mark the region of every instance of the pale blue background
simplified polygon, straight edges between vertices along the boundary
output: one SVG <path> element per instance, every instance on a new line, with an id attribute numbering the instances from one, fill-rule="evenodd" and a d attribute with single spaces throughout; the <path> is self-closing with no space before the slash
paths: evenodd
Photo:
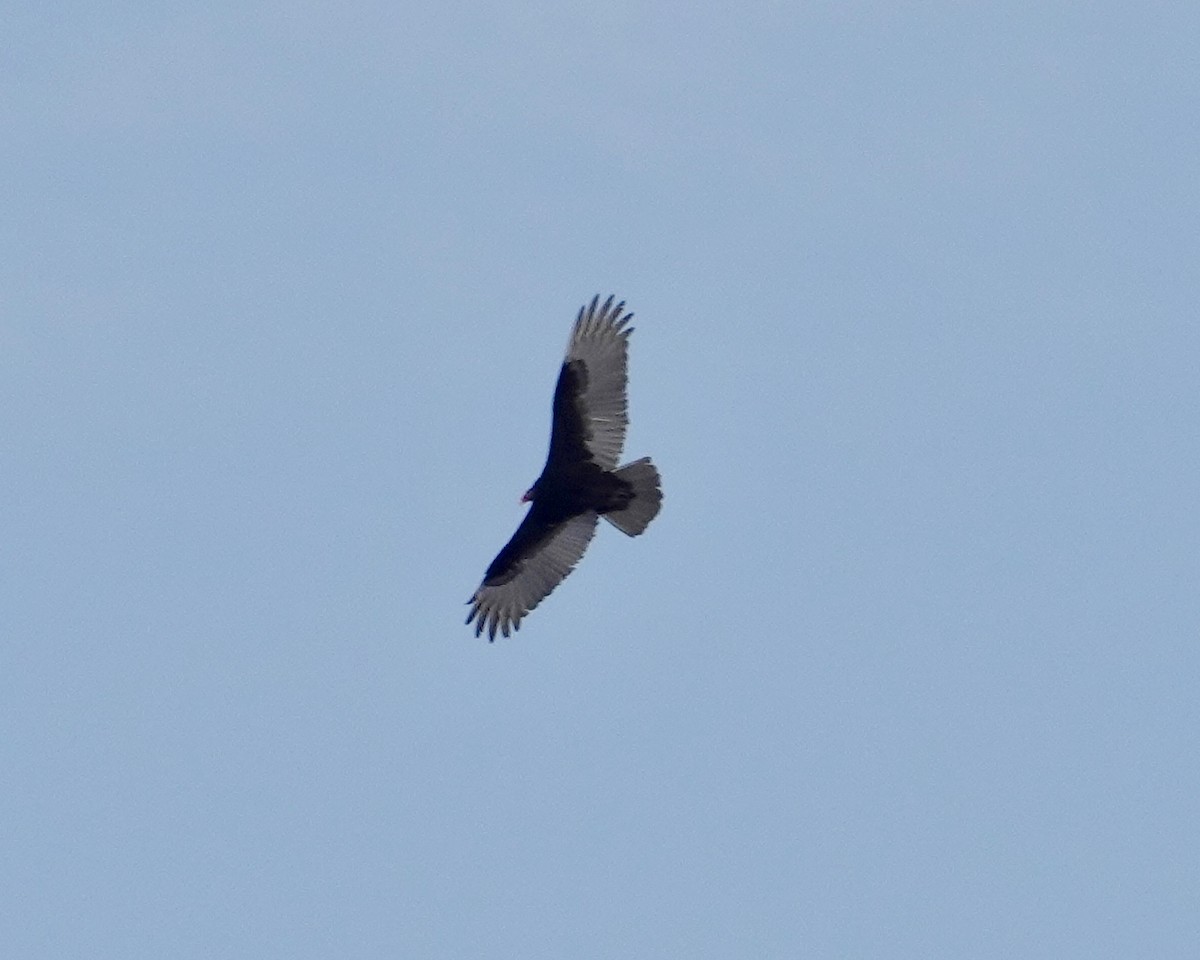
<path id="1" fill-rule="evenodd" d="M 351 2 L 29 4 L 5 9 L 0 78 L 0 712 L 0 953 L 9 958 L 418 957 L 1193 958 L 1200 955 L 1199 554 L 1200 7 L 1190 3 L 422 4 Z M 603 528 L 580 568 L 509 641 L 487 646 L 463 626 L 464 602 L 522 514 L 516 500 L 542 466 L 554 379 L 575 309 L 611 290 L 634 309 L 629 458 L 652 453 L 666 478 L 664 513 L 637 542 Z"/>

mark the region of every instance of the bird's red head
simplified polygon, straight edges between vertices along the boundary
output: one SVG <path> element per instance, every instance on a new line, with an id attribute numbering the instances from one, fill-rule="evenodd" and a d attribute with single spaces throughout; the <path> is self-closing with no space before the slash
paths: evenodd
<path id="1" fill-rule="evenodd" d="M 524 493 L 521 498 L 520 502 L 524 503 L 531 502 L 534 498 L 535 493 L 535 489 L 531 487 L 531 488 Z"/>

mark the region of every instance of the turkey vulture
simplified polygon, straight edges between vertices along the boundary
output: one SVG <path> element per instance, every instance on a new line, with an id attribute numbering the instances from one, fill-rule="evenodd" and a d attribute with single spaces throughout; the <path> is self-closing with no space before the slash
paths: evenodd
<path id="1" fill-rule="evenodd" d="M 506 637 L 571 572 L 589 544 L 601 515 L 629 537 L 640 535 L 661 509 L 660 475 L 647 456 L 617 468 L 627 426 L 626 375 L 630 313 L 623 314 L 624 301 L 614 304 L 612 295 L 601 305 L 598 296 L 578 312 L 555 389 L 549 453 L 542 473 L 521 499 L 533 503 L 516 532 L 489 566 L 481 585 L 468 602 L 472 606 L 466 624 L 476 621 L 476 637 L 486 629 L 492 642 L 498 630 Z"/>

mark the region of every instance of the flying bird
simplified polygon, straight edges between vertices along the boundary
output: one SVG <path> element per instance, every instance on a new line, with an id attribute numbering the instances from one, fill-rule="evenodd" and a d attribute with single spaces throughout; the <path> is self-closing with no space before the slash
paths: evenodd
<path id="1" fill-rule="evenodd" d="M 623 301 L 614 304 L 612 295 L 601 305 L 598 296 L 578 311 L 554 393 L 551 438 L 546 462 L 541 474 L 521 499 L 532 504 L 516 532 L 488 567 L 483 581 L 468 602 L 472 607 L 465 623 L 475 622 L 476 637 L 486 629 L 491 642 L 498 631 L 506 637 L 576 566 L 594 534 L 600 516 L 631 537 L 641 534 L 659 511 L 662 499 L 659 473 L 647 456 L 617 468 L 628 424 L 626 391 L 628 339 L 633 330 Z"/>

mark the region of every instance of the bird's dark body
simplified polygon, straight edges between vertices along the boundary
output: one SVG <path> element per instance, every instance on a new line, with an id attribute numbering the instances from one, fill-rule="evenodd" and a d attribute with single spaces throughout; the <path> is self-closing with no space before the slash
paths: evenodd
<path id="1" fill-rule="evenodd" d="M 583 388 L 586 372 L 581 363 L 563 364 L 556 387 L 554 401 L 554 426 L 548 458 L 542 473 L 534 483 L 527 495 L 532 502 L 531 508 L 513 536 L 486 571 L 484 583 L 502 583 L 513 571 L 518 560 L 552 533 L 557 525 L 573 516 L 589 511 L 603 514 L 627 506 L 634 494 L 632 485 L 596 464 L 585 444 L 587 432 L 575 400 Z"/>
<path id="2" fill-rule="evenodd" d="M 602 515 L 626 507 L 633 495 L 633 486 L 589 460 L 570 465 L 566 469 L 551 474 L 543 473 L 532 489 L 533 496 L 531 508 L 513 536 L 488 567 L 483 581 L 488 584 L 503 583 L 514 573 L 520 560 L 553 532 L 558 525 L 571 517 L 590 510 Z"/>

